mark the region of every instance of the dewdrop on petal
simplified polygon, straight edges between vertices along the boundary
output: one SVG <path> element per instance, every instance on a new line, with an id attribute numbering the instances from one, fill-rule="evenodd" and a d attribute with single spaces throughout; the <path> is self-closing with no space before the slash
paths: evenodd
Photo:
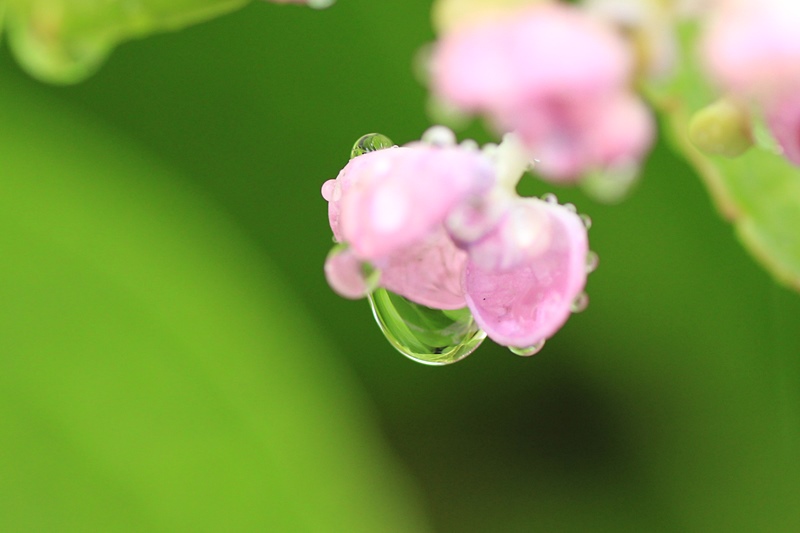
<path id="1" fill-rule="evenodd" d="M 326 260 L 324 270 L 326 278 L 331 288 L 341 296 L 350 299 L 357 299 L 364 298 L 377 287 L 380 276 L 380 272 L 358 258 L 344 245 L 339 244 L 330 251 Z"/>
<path id="2" fill-rule="evenodd" d="M 546 245 L 533 250 L 520 250 L 519 260 L 510 268 L 496 264 L 488 268 L 482 267 L 484 247 L 470 248 L 465 279 L 466 299 L 476 321 L 492 340 L 503 345 L 517 348 L 535 346 L 552 335 L 566 322 L 572 311 L 572 304 L 582 293 L 586 284 L 588 244 L 587 231 L 580 217 L 561 206 L 532 198 L 519 199 L 519 208 L 546 218 L 549 222 L 543 230 L 549 233 L 543 239 Z M 493 238 L 504 238 L 499 235 Z"/>
<path id="3" fill-rule="evenodd" d="M 589 253 L 584 219 L 567 206 L 534 198 L 519 198 L 515 186 L 529 164 L 515 135 L 506 136 L 501 144 L 478 149 L 474 142 L 458 145 L 451 131 L 439 127 L 428 130 L 421 141 L 393 149 L 390 141 L 381 139 L 377 150 L 358 151 L 336 178 L 323 184 L 323 197 L 328 201 L 330 226 L 338 243 L 326 261 L 325 274 L 333 290 L 348 298 L 367 296 L 378 325 L 390 343 L 404 355 L 423 364 L 442 365 L 459 361 L 474 351 L 487 336 L 523 357 L 537 353 L 585 297 L 586 274 L 596 266 L 596 257 Z"/>
<path id="4" fill-rule="evenodd" d="M 462 281 L 466 254 L 454 244 L 444 230 L 443 221 L 454 205 L 478 195 L 492 185 L 494 177 L 491 165 L 480 152 L 448 146 L 440 147 L 417 143 L 404 147 L 394 147 L 389 139 L 378 134 L 361 137 L 354 147 L 351 160 L 334 180 L 328 180 L 323 186 L 322 193 L 329 205 L 329 222 L 337 242 L 348 244 L 348 254 L 362 262 L 370 264 L 381 272 L 380 286 L 422 305 L 438 309 L 457 309 L 465 306 Z M 348 270 L 334 267 L 347 265 L 343 257 L 329 266 L 328 280 L 337 292 L 364 296 L 355 288 L 341 288 L 335 282 L 354 279 L 353 266 Z"/>
<path id="5" fill-rule="evenodd" d="M 491 187 L 494 178 L 490 166 L 481 155 L 451 147 L 434 147 L 418 144 L 413 146 L 394 148 L 365 154 L 354 159 L 343 171 L 343 193 L 341 198 L 339 222 L 342 236 L 360 257 L 377 261 L 422 239 L 444 221 L 451 209 L 468 198 L 477 195 Z"/>

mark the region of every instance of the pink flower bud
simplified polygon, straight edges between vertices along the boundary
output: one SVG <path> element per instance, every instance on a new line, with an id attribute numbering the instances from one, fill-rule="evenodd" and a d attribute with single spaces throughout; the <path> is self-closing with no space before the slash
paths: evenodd
<path id="1" fill-rule="evenodd" d="M 370 261 L 379 261 L 423 239 L 439 227 L 454 207 L 468 198 L 479 194 L 492 186 L 494 177 L 490 163 L 479 153 L 459 149 L 416 145 L 411 147 L 395 148 L 373 152 L 354 158 L 340 174 L 340 201 L 331 203 L 329 212 L 334 233 L 350 244 L 358 256 Z"/>
<path id="2" fill-rule="evenodd" d="M 443 222 L 456 207 L 490 189 L 494 183 L 494 172 L 491 164 L 480 152 L 451 147 L 437 147 L 421 144 L 399 148 L 391 148 L 368 153 L 353 158 L 335 180 L 329 180 L 323 185 L 322 194 L 329 203 L 329 221 L 337 241 L 347 243 L 349 252 L 359 263 L 368 262 L 381 271 L 380 286 L 425 306 L 441 309 L 456 309 L 466 306 L 463 291 L 463 274 L 467 253 L 457 248 L 444 229 Z M 335 255 L 326 266 L 329 281 L 337 292 L 363 296 L 348 255 L 338 259 Z"/>
<path id="3" fill-rule="evenodd" d="M 432 59 L 433 88 L 438 97 L 468 111 L 485 113 L 499 130 L 517 132 L 531 159 L 538 160 L 537 172 L 555 181 L 575 180 L 590 170 L 606 167 L 620 160 L 638 162 L 650 146 L 653 136 L 653 121 L 643 104 L 630 93 L 628 86 L 632 66 L 630 54 L 623 41 L 612 29 L 575 8 L 554 4 L 544 4 L 524 9 L 505 17 L 457 28 L 438 43 Z"/>
<path id="4" fill-rule="evenodd" d="M 553 335 L 564 323 L 570 315 L 573 303 L 581 295 L 586 282 L 588 246 L 587 231 L 580 217 L 564 207 L 532 198 L 519 200 L 512 216 L 505 218 L 486 239 L 468 250 L 469 258 L 466 269 L 465 284 L 467 303 L 477 323 L 498 344 L 515 347 L 534 346 Z M 526 229 L 521 219 L 535 221 L 534 229 Z"/>
<path id="5" fill-rule="evenodd" d="M 789 89 L 797 89 L 800 85 L 800 2 L 785 0 L 723 0 L 719 5 L 707 29 L 703 46 L 704 57 L 710 73 L 717 83 L 725 90 L 748 96 L 767 96 Z"/>
<path id="6" fill-rule="evenodd" d="M 433 58 L 433 89 L 446 100 L 469 111 L 512 111 L 528 103 L 551 99 L 581 100 L 618 89 L 626 83 L 630 67 L 630 58 L 621 40 L 609 29 L 571 7 L 545 4 L 509 13 L 507 17 L 493 18 L 482 24 L 472 24 L 457 28 L 438 43 Z"/>

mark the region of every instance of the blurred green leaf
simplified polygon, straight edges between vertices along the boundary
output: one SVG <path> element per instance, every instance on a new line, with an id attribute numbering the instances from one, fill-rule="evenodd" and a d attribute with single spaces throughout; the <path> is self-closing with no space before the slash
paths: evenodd
<path id="1" fill-rule="evenodd" d="M 8 0 L 8 35 L 9 43 L 21 65 L 33 76 L 50 83 L 73 83 L 83 80 L 97 69 L 116 45 L 123 41 L 161 31 L 174 30 L 221 15 L 244 6 L 249 0 Z"/>
<path id="2" fill-rule="evenodd" d="M 651 95 L 664 115 L 666 129 L 673 146 L 683 154 L 703 179 L 721 214 L 734 224 L 739 239 L 752 256 L 780 282 L 800 291 L 800 169 L 790 164 L 783 156 L 760 143 L 736 158 L 704 154 L 689 141 L 688 128 L 692 115 L 711 104 L 719 97 L 709 85 L 695 55 L 697 27 L 687 23 L 682 29 L 682 53 L 679 72 L 673 81 L 664 87 L 650 87 Z"/>
<path id="3" fill-rule="evenodd" d="M 0 531 L 423 531 L 427 529 L 407 480 L 379 438 L 352 377 L 335 364 L 328 347 L 262 253 L 227 219 L 226 215 L 162 163 L 42 93 L 11 82 L 0 85 L 0 161 Z"/>

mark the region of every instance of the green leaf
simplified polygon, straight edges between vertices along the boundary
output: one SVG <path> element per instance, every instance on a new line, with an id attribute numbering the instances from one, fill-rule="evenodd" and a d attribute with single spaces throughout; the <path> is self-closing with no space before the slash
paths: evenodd
<path id="1" fill-rule="evenodd" d="M 0 85 L 0 161 L 0 424 L 0 531 L 427 531 L 406 476 L 385 447 L 352 377 L 340 365 L 265 255 L 217 207 L 166 166 L 78 114 L 12 82 Z"/>
<path id="2" fill-rule="evenodd" d="M 9 10 L 7 18 L 9 43 L 21 65 L 34 77 L 50 83 L 74 83 L 84 79 L 96 71 L 114 47 L 123 41 L 161 31 L 174 30 L 221 15 L 244 6 L 249 0 L 8 0 Z"/>
<path id="3" fill-rule="evenodd" d="M 666 86 L 653 86 L 648 88 L 651 97 L 665 117 L 665 128 L 672 145 L 688 159 L 702 178 L 720 213 L 733 224 L 740 240 L 749 253 L 778 281 L 800 291 L 800 169 L 792 165 L 773 149 L 774 143 L 764 137 L 764 130 L 756 127 L 753 133 L 756 144 L 742 155 L 733 158 L 702 153 L 689 139 L 689 124 L 693 115 L 719 98 L 709 85 L 696 59 L 697 54 L 693 46 L 697 39 L 697 27 L 686 23 L 681 29 L 682 55 L 677 76 Z"/>

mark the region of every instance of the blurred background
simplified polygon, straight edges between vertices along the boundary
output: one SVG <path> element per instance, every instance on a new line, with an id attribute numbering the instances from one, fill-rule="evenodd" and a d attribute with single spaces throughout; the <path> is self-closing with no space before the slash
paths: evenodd
<path id="1" fill-rule="evenodd" d="M 74 87 L 47 86 L 25 75 L 3 48 L 0 57 L 0 531 L 749 531 L 800 532 L 800 296 L 777 286 L 747 255 L 715 211 L 695 174 L 663 144 L 654 150 L 639 188 L 620 206 L 600 206 L 573 190 L 554 191 L 592 216 L 591 242 L 601 265 L 589 282 L 590 304 L 530 360 L 487 342 L 463 362 L 443 368 L 422 367 L 392 350 L 373 322 L 367 302 L 342 300 L 327 288 L 321 267 L 332 242 L 320 186 L 346 164 L 351 145 L 362 133 L 382 132 L 400 144 L 416 139 L 428 126 L 425 89 L 412 76 L 412 57 L 431 38 L 428 1 L 342 0 L 328 11 L 260 3 L 189 29 L 122 44 L 97 74 Z M 491 140 L 480 123 L 458 135 Z M 530 194 L 553 189 L 531 179 L 521 187 Z"/>

